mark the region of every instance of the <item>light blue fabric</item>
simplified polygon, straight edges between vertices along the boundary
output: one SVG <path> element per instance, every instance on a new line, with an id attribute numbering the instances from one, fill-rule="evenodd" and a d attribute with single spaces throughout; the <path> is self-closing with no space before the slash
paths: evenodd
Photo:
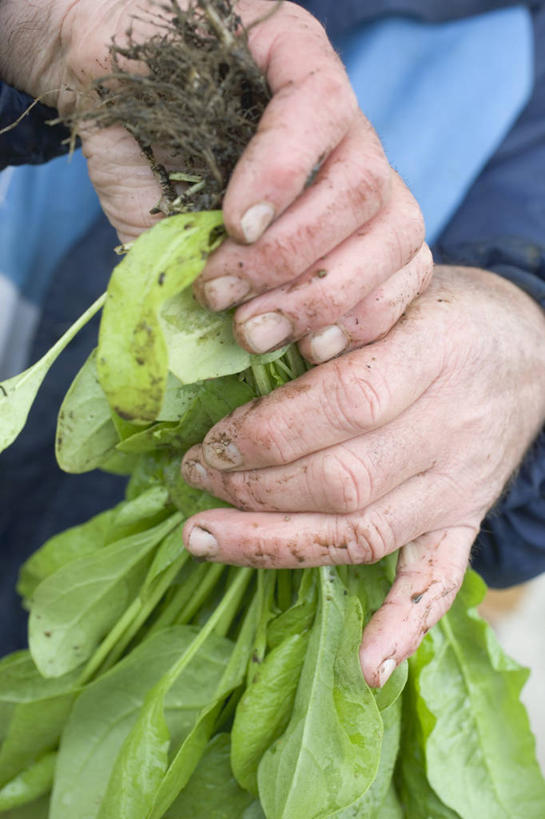
<path id="1" fill-rule="evenodd" d="M 29 166 L 5 169 L 0 176 L 0 273 L 14 283 L 27 302 L 39 305 L 55 268 L 68 248 L 83 235 L 97 217 L 100 211 L 98 199 L 88 178 L 86 161 L 79 150 L 70 158 L 63 156 L 41 166 Z"/>
<path id="2" fill-rule="evenodd" d="M 533 85 L 533 30 L 529 9 L 515 6 L 466 19 L 447 23 L 431 24 L 404 17 L 388 17 L 360 27 L 334 43 L 346 66 L 361 107 L 378 132 L 390 161 L 402 176 L 420 204 L 426 221 L 428 241 L 433 242 L 447 223 L 471 185 L 512 125 L 529 98 Z"/>

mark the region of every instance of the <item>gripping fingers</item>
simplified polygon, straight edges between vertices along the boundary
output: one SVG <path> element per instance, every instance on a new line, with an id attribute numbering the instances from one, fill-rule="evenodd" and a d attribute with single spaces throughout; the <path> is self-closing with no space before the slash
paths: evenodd
<path id="1" fill-rule="evenodd" d="M 209 258 L 205 269 L 195 284 L 195 293 L 201 302 L 213 310 L 223 310 L 273 288 L 292 281 L 371 219 L 381 210 L 391 193 L 392 174 L 377 137 L 363 115 L 359 114 L 346 137 L 324 163 L 313 181 L 255 244 L 244 247 L 229 239 Z M 243 337 L 247 347 L 260 352 L 266 340 L 257 343 Z"/>
<path id="2" fill-rule="evenodd" d="M 353 513 L 364 508 L 414 475 L 423 473 L 433 465 L 440 444 L 427 423 L 423 424 L 420 408 L 412 408 L 381 429 L 318 452 L 283 466 L 252 470 L 223 472 L 210 467 L 204 459 L 201 446 L 195 446 L 186 453 L 182 466 L 183 478 L 192 485 L 199 487 L 245 511 Z"/>
<path id="3" fill-rule="evenodd" d="M 313 169 L 343 139 L 357 111 L 357 103 L 343 66 L 329 42 L 324 30 L 315 18 L 293 3 L 283 2 L 271 13 L 272 2 L 260 0 L 244 0 L 236 6 L 246 24 L 253 23 L 249 31 L 249 47 L 258 65 L 265 74 L 273 96 L 259 124 L 258 130 L 236 167 L 229 184 L 224 203 L 225 221 L 230 234 L 239 242 L 254 242 L 272 219 L 282 213 L 300 193 Z"/>
<path id="4" fill-rule="evenodd" d="M 363 673 L 368 684 L 375 687 L 382 686 L 396 667 L 416 650 L 426 633 L 449 609 L 462 583 L 468 563 L 471 546 L 478 532 L 478 526 L 458 526 L 428 533 L 406 544 L 400 552 L 396 579 L 382 606 L 373 616 L 365 630 L 360 651 L 360 657 Z"/>
<path id="5" fill-rule="evenodd" d="M 299 348 L 302 355 L 313 364 L 320 364 L 342 353 L 350 351 L 379 339 L 386 335 L 404 313 L 407 308 L 427 287 L 433 275 L 433 259 L 428 246 L 424 244 L 410 262 L 399 270 L 335 323 L 308 335 L 300 341 Z"/>
<path id="6" fill-rule="evenodd" d="M 216 509 L 197 514 L 185 524 L 183 536 L 188 550 L 195 556 L 218 562 L 266 568 L 298 568 L 310 566 L 373 563 L 425 532 L 436 528 L 441 508 L 432 480 L 426 475 L 419 475 L 412 478 L 365 509 L 354 514 L 336 515 L 312 513 L 287 514 L 259 512 L 241 512 L 229 509 Z"/>
<path id="7" fill-rule="evenodd" d="M 305 334 L 337 320 L 409 262 L 422 245 L 425 233 L 423 220 L 418 205 L 399 177 L 393 174 L 392 198 L 369 223 L 360 228 L 328 254 L 313 262 L 310 268 L 293 282 L 271 291 L 240 307 L 235 315 L 235 332 L 242 345 L 257 352 L 260 340 L 254 338 L 256 325 L 261 327 L 266 316 L 280 315 L 286 323 L 290 340 L 301 338 Z"/>

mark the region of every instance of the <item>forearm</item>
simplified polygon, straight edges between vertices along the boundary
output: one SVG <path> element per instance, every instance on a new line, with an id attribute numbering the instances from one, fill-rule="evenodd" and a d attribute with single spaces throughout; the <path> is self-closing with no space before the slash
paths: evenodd
<path id="1" fill-rule="evenodd" d="M 63 84 L 63 29 L 66 15 L 74 4 L 73 0 L 33 0 L 23 3 L 18 0 L 4 0 L 0 5 L 0 77 L 4 82 L 35 97 L 41 96 L 47 104 L 56 107 L 60 89 Z"/>

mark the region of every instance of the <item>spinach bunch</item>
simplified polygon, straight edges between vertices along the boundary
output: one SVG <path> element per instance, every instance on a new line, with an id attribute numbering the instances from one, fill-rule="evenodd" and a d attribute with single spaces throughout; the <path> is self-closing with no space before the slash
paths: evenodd
<path id="1" fill-rule="evenodd" d="M 188 287 L 223 236 L 220 212 L 171 216 L 140 237 L 114 272 L 107 292 L 35 366 L 0 386 L 0 440 L 5 447 L 22 427 L 36 391 L 52 361 L 83 323 L 105 303 L 98 345 L 73 382 L 59 411 L 56 450 L 60 466 L 72 473 L 98 468 L 129 475 L 124 502 L 50 539 L 22 567 L 18 588 L 29 614 L 29 649 L 0 660 L 0 811 L 15 819 L 161 819 L 294 819 L 326 817 L 341 819 L 543 817 L 545 808 L 545 785 L 535 758 L 533 737 L 519 695 L 528 673 L 506 657 L 477 611 L 485 585 L 470 571 L 455 603 L 409 661 L 398 668 L 381 691 L 368 688 L 357 659 L 362 629 L 384 600 L 395 574 L 395 554 L 371 566 L 285 570 L 257 570 L 196 562 L 184 549 L 180 522 L 197 511 L 226 504 L 185 484 L 180 475 L 181 457 L 227 412 L 303 373 L 305 365 L 293 347 L 265 356 L 251 356 L 233 343 L 230 314 L 210 315 L 195 304 Z"/>

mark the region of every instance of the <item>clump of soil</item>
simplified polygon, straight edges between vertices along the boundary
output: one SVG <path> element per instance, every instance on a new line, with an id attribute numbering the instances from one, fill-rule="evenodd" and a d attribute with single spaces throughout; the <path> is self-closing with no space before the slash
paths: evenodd
<path id="1" fill-rule="evenodd" d="M 163 195 L 155 210 L 168 214 L 221 207 L 222 198 L 234 166 L 253 134 L 270 96 L 266 81 L 254 62 L 247 45 L 247 32 L 235 12 L 231 0 L 192 0 L 187 9 L 182 9 L 177 0 L 169 0 L 152 7 L 156 33 L 144 43 L 136 40 L 132 26 L 123 47 L 114 42 L 110 46 L 112 72 L 94 81 L 90 103 L 88 97 L 68 123 L 76 131 L 82 124 L 99 128 L 121 124 L 135 137 L 160 181 Z"/>

